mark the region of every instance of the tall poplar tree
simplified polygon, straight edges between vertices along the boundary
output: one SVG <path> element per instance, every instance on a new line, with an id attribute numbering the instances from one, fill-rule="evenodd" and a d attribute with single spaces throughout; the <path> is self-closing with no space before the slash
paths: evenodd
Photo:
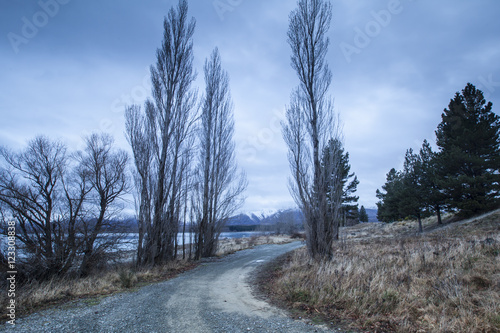
<path id="1" fill-rule="evenodd" d="M 138 219 L 141 243 L 138 247 L 138 263 L 155 265 L 174 259 L 177 253 L 177 235 L 183 209 L 186 202 L 185 183 L 188 179 L 186 172 L 190 164 L 194 123 L 195 119 L 194 108 L 197 96 L 191 85 L 197 76 L 193 68 L 193 36 L 196 23 L 194 18 L 188 19 L 188 4 L 186 0 L 179 0 L 177 8 L 171 8 L 164 20 L 164 31 L 162 45 L 156 50 L 156 64 L 151 66 L 152 98 L 147 100 L 143 111 L 137 106 L 129 106 L 126 111 L 126 132 L 133 151 L 136 173 L 135 178 L 138 194 L 139 210 Z"/>
<path id="2" fill-rule="evenodd" d="M 243 202 L 241 195 L 247 185 L 245 175 L 238 171 L 235 156 L 233 106 L 230 94 L 228 73 L 222 69 L 220 54 L 217 47 L 205 63 L 204 72 L 206 87 L 202 101 L 201 122 L 198 134 L 200 144 L 197 179 L 198 197 L 196 203 L 197 217 L 196 240 L 196 249 L 195 258 L 214 256 L 217 249 L 218 239 L 224 225 L 231 215 L 240 207 Z"/>
<path id="3" fill-rule="evenodd" d="M 292 51 L 291 60 L 292 68 L 296 71 L 299 81 L 298 87 L 293 91 L 283 127 L 283 136 L 289 150 L 289 161 L 292 177 L 290 184 L 291 193 L 304 215 L 308 249 L 310 256 L 316 259 L 324 259 L 331 258 L 333 254 L 333 241 L 337 239 L 341 207 L 341 193 L 336 191 L 334 201 L 327 193 L 327 179 L 335 172 L 340 172 L 340 160 L 328 162 L 330 170 L 325 170 L 321 165 L 321 155 L 330 138 L 339 138 L 338 124 L 335 120 L 332 102 L 328 94 L 332 76 L 326 60 L 329 42 L 327 35 L 332 16 L 332 5 L 326 0 L 299 0 L 296 9 L 291 12 L 289 20 L 288 41 Z"/>

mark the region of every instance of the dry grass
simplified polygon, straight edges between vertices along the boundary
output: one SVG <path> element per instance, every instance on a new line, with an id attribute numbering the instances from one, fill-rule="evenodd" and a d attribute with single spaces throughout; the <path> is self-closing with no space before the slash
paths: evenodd
<path id="1" fill-rule="evenodd" d="M 434 230 L 422 236 L 408 237 L 407 224 L 413 230 L 415 222 L 401 222 L 407 225 L 364 225 L 344 230 L 345 240 L 336 244 L 334 260 L 327 262 L 310 262 L 305 249 L 297 250 L 275 275 L 270 289 L 277 298 L 293 308 L 307 311 L 333 323 L 344 322 L 352 329 L 368 330 L 372 332 L 500 332 L 500 211 L 485 217 Z M 390 238 L 390 231 L 398 236 Z"/>
<path id="2" fill-rule="evenodd" d="M 103 272 L 96 272 L 84 278 L 56 277 L 50 280 L 41 282 L 33 281 L 18 287 L 16 293 L 16 306 L 17 310 L 16 314 L 23 315 L 51 306 L 66 303 L 69 301 L 80 299 L 90 299 L 90 302 L 94 298 L 128 290 L 134 287 L 171 278 L 183 272 L 196 266 L 193 262 L 181 261 L 175 261 L 164 265 L 147 269 L 146 268 L 137 270 L 130 264 L 124 264 L 112 267 Z M 8 299 L 6 293 L 1 293 L 0 298 L 1 304 L 7 304 Z M 1 321 L 6 320 L 6 315 L 2 313 Z"/>
<path id="3" fill-rule="evenodd" d="M 94 272 L 86 278 L 57 277 L 45 282 L 32 281 L 26 284 L 18 286 L 16 293 L 16 314 L 23 315 L 45 308 L 81 299 L 85 299 L 91 302 L 95 302 L 102 296 L 124 291 L 147 284 L 166 280 L 197 266 L 197 262 L 177 260 L 161 266 L 137 269 L 130 263 L 116 264 L 103 271 Z M 217 255 L 221 256 L 262 244 L 278 244 L 291 241 L 289 236 L 261 236 L 257 237 L 234 239 L 227 239 L 221 240 Z M 0 304 L 7 304 L 8 300 L 7 293 L 0 293 Z M 8 318 L 3 312 L 0 321 L 4 321 Z"/>
<path id="4" fill-rule="evenodd" d="M 218 249 L 217 256 L 223 256 L 242 250 L 250 248 L 254 246 L 266 244 L 282 244 L 290 242 L 294 240 L 289 236 L 285 235 L 265 235 L 261 236 L 254 236 L 247 238 L 240 238 L 226 239 L 220 240 Z"/>

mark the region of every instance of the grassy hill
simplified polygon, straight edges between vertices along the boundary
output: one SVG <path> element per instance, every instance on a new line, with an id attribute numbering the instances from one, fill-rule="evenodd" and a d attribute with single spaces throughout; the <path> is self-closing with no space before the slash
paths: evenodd
<path id="1" fill-rule="evenodd" d="M 294 252 L 279 265 L 275 263 L 271 274 L 267 276 L 266 292 L 274 296 L 274 301 L 297 312 L 297 316 L 307 315 L 318 318 L 346 330 L 378 332 L 500 332 L 500 209 L 478 217 L 460 221 L 451 215 L 445 216 L 444 225 L 438 226 L 434 217 L 424 220 L 425 232 L 421 235 L 416 233 L 417 221 L 407 221 L 390 224 L 380 223 L 363 224 L 344 229 L 341 236 L 342 241 L 336 243 L 334 259 L 329 262 L 312 262 L 304 248 Z"/>

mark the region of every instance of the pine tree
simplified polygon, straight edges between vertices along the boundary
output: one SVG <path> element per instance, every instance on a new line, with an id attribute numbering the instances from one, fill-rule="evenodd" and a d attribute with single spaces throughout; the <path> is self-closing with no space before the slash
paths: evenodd
<path id="1" fill-rule="evenodd" d="M 403 178 L 402 173 L 397 171 L 393 167 L 389 172 L 386 177 L 386 183 L 382 187 L 382 191 L 377 189 L 376 194 L 377 198 L 381 200 L 377 204 L 378 211 L 377 214 L 377 220 L 385 222 L 392 222 L 397 220 L 401 218 L 399 210 L 400 200 L 400 194 L 403 189 Z"/>
<path id="2" fill-rule="evenodd" d="M 342 192 L 341 197 L 342 207 L 341 205 L 342 214 L 345 227 L 347 221 L 358 221 L 358 203 L 359 197 L 355 195 L 359 181 L 354 173 L 350 172 L 351 167 L 349 161 L 349 153 L 345 151 L 340 140 L 336 139 L 330 139 L 326 148 L 324 148 L 322 156 L 322 161 L 321 165 L 323 170 L 334 170 L 336 171 L 326 178 L 326 183 L 327 193 L 329 194 L 334 193 L 333 184 L 338 184 L 339 188 Z M 328 164 L 334 162 L 339 164 L 338 168 L 329 167 Z M 333 179 L 339 176 L 339 181 L 337 182 Z"/>
<path id="3" fill-rule="evenodd" d="M 436 215 L 438 220 L 438 224 L 442 224 L 441 213 L 446 198 L 439 187 L 440 173 L 438 161 L 437 157 L 437 153 L 433 152 L 431 146 L 425 139 L 419 153 L 419 166 L 421 174 L 421 186 L 424 192 L 424 199 L 428 206 L 432 208 L 433 211 Z"/>
<path id="4" fill-rule="evenodd" d="M 362 205 L 359 212 L 359 221 L 362 222 L 368 222 L 369 218 L 366 211 L 365 207 Z"/>
<path id="5" fill-rule="evenodd" d="M 402 177 L 402 190 L 398 193 L 399 199 L 399 210 L 400 216 L 405 217 L 411 216 L 417 218 L 419 227 L 419 232 L 423 231 L 421 218 L 424 210 L 427 205 L 426 200 L 426 189 L 423 185 L 423 179 L 422 164 L 418 155 L 413 153 L 412 148 L 406 151 L 404 166 Z"/>
<path id="6" fill-rule="evenodd" d="M 440 148 L 439 159 L 442 175 L 441 185 L 448 198 L 449 207 L 459 209 L 463 215 L 472 215 L 496 207 L 499 201 L 500 187 L 500 117 L 491 111 L 492 107 L 492 102 L 486 103 L 482 92 L 469 82 L 466 87 L 452 99 L 442 115 L 442 120 L 436 132 L 437 138 L 437 144 Z"/>

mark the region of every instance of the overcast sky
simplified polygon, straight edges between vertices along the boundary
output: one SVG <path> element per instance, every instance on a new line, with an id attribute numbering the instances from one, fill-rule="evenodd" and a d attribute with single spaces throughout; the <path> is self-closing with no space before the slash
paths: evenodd
<path id="1" fill-rule="evenodd" d="M 352 170 L 358 175 L 360 204 L 373 208 L 376 202 L 375 191 L 384 184 L 386 173 L 393 167 L 401 169 L 406 148 L 419 149 L 424 138 L 434 143 L 434 132 L 451 98 L 469 82 L 482 89 L 497 115 L 500 98 L 500 1 L 494 0 L 332 0 L 333 12 L 328 60 L 333 76 L 331 95 L 342 120 L 346 149 L 349 153 Z M 116 1 L 48 0 L 0 0 L 0 144 L 16 149 L 22 149 L 28 140 L 39 134 L 64 140 L 72 150 L 82 148 L 82 136 L 97 131 L 111 132 L 119 146 L 129 150 L 124 134 L 124 105 L 143 102 L 150 93 L 149 66 L 155 61 L 155 52 L 162 40 L 164 15 L 177 0 Z M 190 14 L 197 22 L 194 38 L 194 57 L 198 78 L 195 85 L 203 91 L 203 63 L 215 46 L 219 47 L 224 67 L 228 72 L 235 110 L 235 137 L 238 163 L 246 171 L 249 183 L 243 212 L 295 207 L 287 188 L 289 173 L 286 148 L 281 136 L 279 124 L 293 88 L 299 83 L 290 65 L 290 50 L 286 40 L 289 12 L 296 7 L 296 0 L 190 0 Z"/>

